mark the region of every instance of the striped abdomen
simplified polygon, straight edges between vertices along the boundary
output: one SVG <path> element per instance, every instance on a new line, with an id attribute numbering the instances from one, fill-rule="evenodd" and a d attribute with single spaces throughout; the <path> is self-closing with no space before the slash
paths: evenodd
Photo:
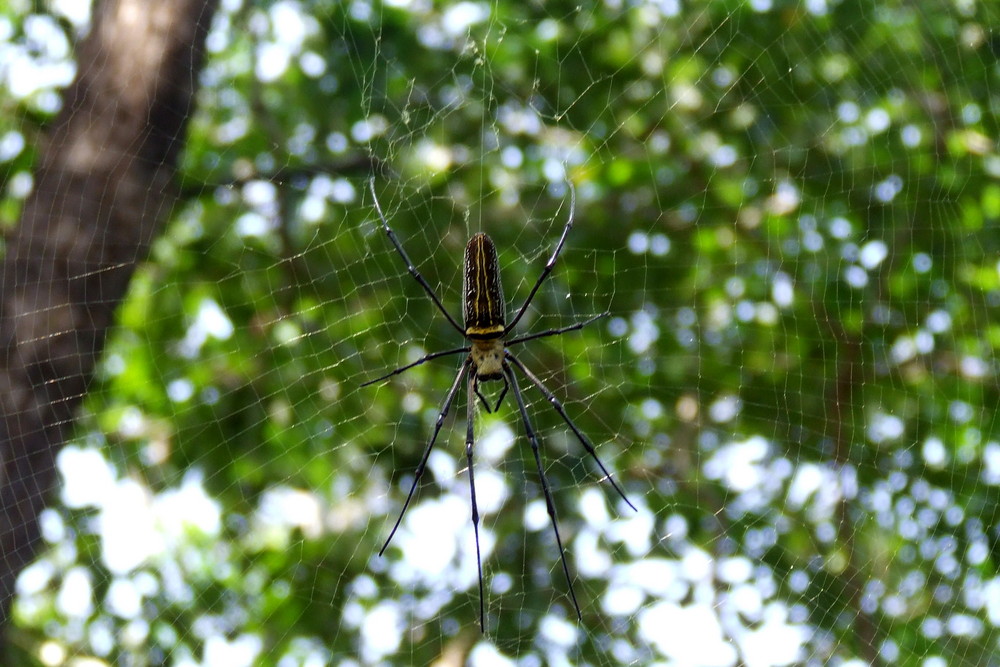
<path id="1" fill-rule="evenodd" d="M 473 236 L 468 243 L 465 252 L 463 293 L 466 335 L 471 338 L 496 338 L 503 334 L 505 326 L 505 306 L 499 272 L 497 255 L 494 243 L 486 234 L 480 233 Z"/>

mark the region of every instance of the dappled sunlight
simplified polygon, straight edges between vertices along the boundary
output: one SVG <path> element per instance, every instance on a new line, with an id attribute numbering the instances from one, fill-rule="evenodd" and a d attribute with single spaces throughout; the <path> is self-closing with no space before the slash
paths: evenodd
<path id="1" fill-rule="evenodd" d="M 42 551 L 18 576 L 12 635 L 26 658 L 50 667 L 168 664 L 188 667 L 362 665 L 653 665 L 736 667 L 988 664 L 1000 646 L 1000 578 L 996 563 L 1000 445 L 998 402 L 1000 157 L 995 109 L 995 9 L 988 3 L 743 2 L 560 3 L 286 0 L 262 3 L 224 0 L 207 33 L 205 69 L 177 84 L 200 86 L 177 178 L 128 193 L 152 209 L 171 190 L 176 210 L 153 239 L 106 336 L 81 341 L 103 355 L 77 397 L 60 394 L 56 383 L 35 379 L 24 391 L 70 406 L 86 391 L 78 417 L 57 413 L 67 439 L 56 460 L 61 486 L 39 517 Z M 9 228 L 41 181 L 37 162 L 77 67 L 74 43 L 89 31 L 87 3 L 58 0 L 0 8 L 0 164 L 5 170 L 2 217 Z M 462 250 L 480 232 L 492 238 L 507 300 L 495 302 L 504 329 L 535 285 L 532 302 L 505 339 L 542 334 L 512 348 L 550 392 L 519 386 L 536 439 L 538 466 L 512 387 L 497 410 L 466 406 L 460 315 L 469 288 Z M 84 175 L 96 159 L 142 170 L 89 135 L 75 150 Z M 483 591 L 483 629 L 465 426 L 471 413 Z M 138 66 L 118 79 L 124 99 L 148 97 Z M 118 194 L 112 182 L 87 186 L 87 201 L 101 208 Z M 3 467 L 34 470 L 32 458 L 4 448 Z M 88 244 L 94 255 L 118 251 L 120 238 Z M 71 211 L 54 195 L 45 200 L 53 219 Z M 137 31 L 152 18 L 121 4 Z M 75 296 L 97 308 L 109 304 L 103 292 Z M 136 31 L 120 43 L 152 53 Z M 502 382 L 483 383 L 484 396 L 498 401 Z M 49 258 L 24 258 L 22 278 Z M 34 378 L 36 360 L 9 355 Z M 78 333 L 68 320 L 53 339 Z M 35 313 L 57 322 L 61 309 Z"/>

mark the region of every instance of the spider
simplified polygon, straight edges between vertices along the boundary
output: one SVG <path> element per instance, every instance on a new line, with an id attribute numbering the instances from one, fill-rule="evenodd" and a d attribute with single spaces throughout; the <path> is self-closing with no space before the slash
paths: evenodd
<path id="1" fill-rule="evenodd" d="M 626 504 L 636 510 L 600 460 L 592 444 L 569 417 L 560 401 L 508 348 L 528 341 L 578 330 L 608 314 L 604 313 L 572 325 L 506 339 L 524 315 L 537 292 L 551 272 L 573 225 L 575 206 L 575 191 L 569 182 L 571 197 L 569 216 L 559 241 L 523 304 L 510 322 L 506 324 L 505 307 L 495 244 L 486 234 L 478 233 L 470 239 L 465 249 L 463 293 L 465 327 L 460 326 L 444 307 L 433 289 L 416 268 L 391 228 L 381 208 L 371 178 L 369 185 L 382 227 L 409 272 L 452 326 L 468 341 L 463 347 L 428 354 L 417 360 L 361 385 L 367 386 L 387 379 L 428 361 L 451 355 L 466 354 L 440 409 L 432 434 L 423 452 L 406 499 L 395 523 L 379 554 L 383 555 L 396 532 L 410 503 L 443 423 L 459 390 L 463 377 L 467 377 L 467 423 L 465 452 L 469 474 L 472 520 L 475 534 L 479 590 L 479 618 L 481 631 L 485 632 L 483 580 L 479 536 L 479 516 L 475 490 L 473 461 L 475 396 L 488 413 L 498 410 L 509 389 L 513 391 L 527 439 L 531 446 L 569 591 L 578 619 L 582 621 L 582 614 L 576 597 L 559 530 L 553 498 L 542 465 L 539 440 L 531 424 L 514 368 L 521 372 L 542 394 L 568 426 Z M 505 383 L 493 408 L 480 391 L 480 382 L 501 381 Z"/>

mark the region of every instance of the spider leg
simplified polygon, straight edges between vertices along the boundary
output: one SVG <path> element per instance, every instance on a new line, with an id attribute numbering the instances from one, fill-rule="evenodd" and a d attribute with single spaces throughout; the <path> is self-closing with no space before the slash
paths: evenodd
<path id="1" fill-rule="evenodd" d="M 576 199 L 575 189 L 571 181 L 567 179 L 567 183 L 569 187 L 571 195 L 570 211 L 566 225 L 553 253 L 547 262 L 543 270 L 522 306 L 510 323 L 505 327 L 504 332 L 505 335 L 514 328 L 526 311 L 535 295 L 540 287 L 552 270 L 558 257 L 561 252 L 569 232 L 573 225 Z"/>
<path id="2" fill-rule="evenodd" d="M 428 361 L 441 357 L 470 351 L 470 347 L 463 347 L 450 350 L 432 353 L 420 358 L 416 361 L 396 369 L 380 377 L 362 383 L 359 387 L 364 387 L 387 379 Z"/>
<path id="3" fill-rule="evenodd" d="M 502 377 L 504 384 L 504 386 L 496 402 L 494 410 L 495 411 L 499 410 L 501 404 L 509 388 L 509 384 L 506 375 L 503 375 Z"/>
<path id="4" fill-rule="evenodd" d="M 597 320 L 609 315 L 608 311 L 579 322 L 565 327 L 548 330 L 541 332 L 520 336 L 505 342 L 507 346 L 541 338 L 558 335 L 569 332 L 581 329 Z"/>
<path id="5" fill-rule="evenodd" d="M 487 413 L 492 413 L 489 402 L 481 392 L 479 386 L 478 376 L 476 376 L 473 370 L 474 379 L 473 384 L 473 389 L 475 394 L 480 400 L 483 406 Z"/>
<path id="6" fill-rule="evenodd" d="M 485 633 L 484 608 L 484 590 L 479 533 L 479 524 L 480 518 L 477 503 L 474 480 L 473 454 L 474 436 L 474 409 L 476 380 L 474 374 L 470 372 L 468 384 L 466 454 L 469 476 L 472 516 L 476 546 L 479 588 L 480 614 L 480 622 L 481 632 Z"/>
<path id="7" fill-rule="evenodd" d="M 417 485 L 425 469 L 430 453 L 459 388 L 462 379 L 470 364 L 470 360 L 467 359 L 460 368 L 442 406 L 441 410 L 436 421 L 433 433 L 424 451 L 421 459 L 415 471 L 414 479 L 403 507 L 385 543 L 379 552 L 381 557 L 384 553 L 401 523 L 402 519 L 415 491 Z"/>
<path id="8" fill-rule="evenodd" d="M 375 208 L 381 220 L 383 229 L 394 246 L 397 252 L 405 263 L 409 272 L 422 287 L 440 311 L 454 328 L 464 336 L 466 331 L 459 325 L 450 313 L 446 310 L 430 285 L 417 269 L 407 254 L 393 231 L 390 227 L 378 201 L 375 190 L 374 177 L 369 180 L 369 188 L 373 197 Z"/>
<path id="9" fill-rule="evenodd" d="M 631 503 L 600 460 L 593 446 L 569 417 L 560 401 L 544 385 L 539 378 L 529 370 L 513 355 L 505 350 L 505 357 L 513 363 L 543 394 L 573 432 L 586 450 L 596 462 L 605 476 L 621 497 L 633 510 L 637 511 L 636 507 Z"/>
<path id="10" fill-rule="evenodd" d="M 546 507 L 556 538 L 563 570 L 568 584 L 569 592 L 579 620 L 582 620 L 582 614 L 576 598 L 570 573 L 557 523 L 556 510 L 540 458 L 540 446 L 529 419 L 523 398 L 520 391 L 515 375 L 509 366 L 504 363 L 504 370 L 509 379 L 532 450 L 536 463 L 546 503 Z"/>
<path id="11" fill-rule="evenodd" d="M 504 386 L 493 408 L 491 408 L 488 399 L 481 393 L 477 376 L 474 385 L 474 393 L 480 400 L 486 412 L 492 414 L 498 410 L 508 390 L 509 386 L 506 376 L 502 376 Z"/>

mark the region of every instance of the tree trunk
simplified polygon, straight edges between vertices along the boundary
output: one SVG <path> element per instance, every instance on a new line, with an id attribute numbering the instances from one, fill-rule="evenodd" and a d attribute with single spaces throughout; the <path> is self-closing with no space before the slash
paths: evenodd
<path id="1" fill-rule="evenodd" d="M 55 483 L 55 456 L 72 431 L 75 411 L 83 398 L 117 306 L 123 298 L 136 265 L 146 257 L 149 246 L 172 204 L 171 189 L 199 74 L 205 39 L 218 0 L 106 0 L 96 3 L 91 31 L 79 47 L 76 79 L 65 92 L 63 107 L 41 150 L 32 193 L 26 202 L 20 223 L 8 239 L 0 279 L 0 398 L 3 410 L 0 425 L 0 633 L 7 626 L 17 574 L 34 558 L 39 540 L 38 517 Z M 0 663 L 5 652 L 0 642 Z"/>

